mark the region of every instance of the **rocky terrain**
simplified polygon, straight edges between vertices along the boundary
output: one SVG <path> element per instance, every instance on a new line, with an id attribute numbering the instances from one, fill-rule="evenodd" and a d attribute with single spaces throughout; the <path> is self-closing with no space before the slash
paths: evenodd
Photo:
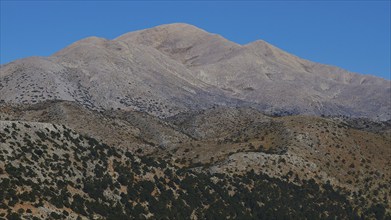
<path id="1" fill-rule="evenodd" d="M 315 63 L 298 58 L 262 41 L 240 45 L 186 24 L 171 24 L 125 34 L 113 40 L 92 37 L 79 41 L 48 57 L 33 57 L 15 61 L 1 66 L 0 75 L 0 219 L 391 219 L 391 94 L 390 81 L 371 76 L 352 73 L 338 68 Z"/>
<path id="2" fill-rule="evenodd" d="M 239 45 L 229 41 L 218 35 L 208 33 L 196 27 L 186 24 L 170 24 L 125 34 L 113 40 L 92 37 L 81 40 L 48 57 L 32 57 L 15 61 L 1 66 L 0 73 L 0 100 L 7 103 L 36 103 L 47 100 L 65 100 L 77 102 L 91 109 L 102 110 L 116 109 L 141 111 L 163 118 L 191 110 L 208 108 L 215 105 L 228 106 L 250 106 L 270 114 L 287 115 L 291 114 L 328 115 L 343 115 L 353 117 L 364 117 L 379 120 L 391 119 L 390 81 L 372 76 L 353 73 L 334 67 L 307 61 L 285 52 L 263 41 L 258 41 L 245 45 Z"/>
<path id="3" fill-rule="evenodd" d="M 127 218 L 209 219 L 214 218 L 281 218 L 290 216 L 318 218 L 334 217 L 347 218 L 367 217 L 382 219 L 390 216 L 391 147 L 390 122 L 374 122 L 362 119 L 336 118 L 325 118 L 310 116 L 295 116 L 271 117 L 251 108 L 216 108 L 180 114 L 163 120 L 140 112 L 100 112 L 86 109 L 80 105 L 66 101 L 40 103 L 27 106 L 3 106 L 0 111 L 1 127 L 0 175 L 3 191 L 1 195 L 3 204 L 0 208 L 0 216 L 8 218 L 22 216 L 27 219 L 33 216 L 40 218 L 106 218 L 110 219 Z M 242 201 L 241 206 L 237 206 L 238 201 Z"/>

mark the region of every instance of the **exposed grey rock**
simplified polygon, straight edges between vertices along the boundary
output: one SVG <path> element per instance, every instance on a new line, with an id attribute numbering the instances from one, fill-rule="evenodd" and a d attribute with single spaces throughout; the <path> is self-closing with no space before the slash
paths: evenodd
<path id="1" fill-rule="evenodd" d="M 94 109 L 106 109 L 141 110 L 160 117 L 165 117 L 189 110 L 200 109 L 214 105 L 235 106 L 251 106 L 272 114 L 290 114 L 341 115 L 386 120 L 391 119 L 391 81 L 368 75 L 363 75 L 349 72 L 336 67 L 315 63 L 295 56 L 281 50 L 263 41 L 258 41 L 245 45 L 240 45 L 229 41 L 218 35 L 208 33 L 196 27 L 186 24 L 171 24 L 125 34 L 113 40 L 108 40 L 95 37 L 86 38 L 71 45 L 49 57 L 33 57 L 15 61 L 1 66 L 0 81 L 0 99 L 10 103 L 32 103 L 55 99 L 75 101 Z"/>

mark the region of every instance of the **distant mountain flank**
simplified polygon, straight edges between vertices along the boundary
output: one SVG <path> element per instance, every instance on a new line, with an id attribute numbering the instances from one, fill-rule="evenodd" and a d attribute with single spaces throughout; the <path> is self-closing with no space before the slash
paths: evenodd
<path id="1" fill-rule="evenodd" d="M 239 45 L 215 34 L 211 34 L 192 25 L 179 23 L 159 26 L 144 30 L 127 33 L 113 40 L 91 37 L 78 41 L 48 57 L 32 57 L 15 61 L 1 66 L 0 81 L 0 99 L 6 103 L 28 103 L 32 104 L 48 100 L 65 100 L 78 102 L 87 107 L 98 110 L 119 109 L 127 111 L 142 111 L 163 118 L 191 110 L 208 108 L 216 105 L 238 107 L 250 106 L 269 114 L 283 115 L 296 114 L 325 115 L 342 115 L 354 117 L 364 117 L 379 120 L 387 120 L 391 118 L 391 94 L 390 81 L 373 76 L 356 74 L 334 67 L 305 60 L 281 50 L 261 40 L 245 45 Z"/>

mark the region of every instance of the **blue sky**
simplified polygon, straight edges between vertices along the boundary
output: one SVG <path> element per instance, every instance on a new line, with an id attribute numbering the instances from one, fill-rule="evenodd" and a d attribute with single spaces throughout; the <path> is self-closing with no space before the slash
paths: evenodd
<path id="1" fill-rule="evenodd" d="M 245 44 L 258 39 L 262 39 L 284 50 L 306 59 L 322 63 L 341 67 L 350 71 L 376 75 L 390 80 L 391 69 L 390 64 L 390 1 L 256 1 L 224 1 L 202 2 L 190 1 L 183 2 L 175 1 L 140 1 L 136 2 L 116 1 L 7 1 L 1 0 L 1 18 L 0 63 L 4 64 L 17 59 L 30 56 L 47 56 L 76 41 L 89 36 L 96 36 L 112 39 L 124 33 L 168 23 L 183 22 L 192 24 L 213 33 L 217 33 L 230 40 L 241 44 Z"/>

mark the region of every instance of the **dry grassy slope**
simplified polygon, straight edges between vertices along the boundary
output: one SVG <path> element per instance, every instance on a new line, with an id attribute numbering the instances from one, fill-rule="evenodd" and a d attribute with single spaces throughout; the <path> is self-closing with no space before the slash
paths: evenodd
<path id="1" fill-rule="evenodd" d="M 359 213 L 344 195 L 326 185 L 318 184 L 312 181 L 303 181 L 301 187 L 263 174 L 250 173 L 236 175 L 214 174 L 206 172 L 195 172 L 190 169 L 177 167 L 168 161 L 156 160 L 143 156 L 136 156 L 125 150 L 108 146 L 97 141 L 93 138 L 81 135 L 64 126 L 45 123 L 16 121 L 0 121 L 0 184 L 2 189 L 0 193 L 0 216 L 9 219 L 38 219 L 80 219 L 140 219 L 162 217 L 169 219 L 230 219 L 234 218 L 267 219 L 277 216 L 284 218 L 295 216 L 302 218 L 354 218 L 358 215 L 367 217 L 384 216 L 384 207 L 369 209 L 359 208 L 365 212 Z"/>
<path id="2" fill-rule="evenodd" d="M 350 193 L 352 200 L 358 202 L 361 196 L 366 201 L 375 203 L 381 201 L 387 203 L 390 210 L 391 206 L 389 200 L 391 193 L 390 189 L 391 171 L 391 137 L 389 133 L 391 126 L 387 123 L 376 123 L 365 120 L 356 119 L 354 124 L 351 119 L 323 118 L 307 116 L 267 117 L 250 109 L 213 109 L 175 117 L 169 119 L 181 130 L 197 139 L 183 144 L 181 148 L 174 148 L 161 153 L 160 156 L 170 158 L 179 165 L 195 167 L 207 166 L 210 172 L 227 173 L 233 174 L 255 170 L 255 172 L 266 173 L 271 176 L 290 180 L 298 184 L 303 180 L 313 179 L 322 183 L 330 182 L 332 185 Z M 358 123 L 365 128 L 356 129 Z"/>
<path id="3" fill-rule="evenodd" d="M 121 199 L 120 193 L 129 193 L 125 182 L 120 180 L 131 176 L 133 184 L 145 181 L 153 181 L 155 175 L 160 177 L 164 175 L 158 163 L 154 162 L 155 167 L 144 162 L 139 158 L 130 154 L 126 149 L 112 148 L 95 140 L 91 137 L 79 134 L 65 126 L 46 123 L 18 121 L 6 121 L 0 120 L 0 184 L 8 189 L 0 193 L 1 199 L 0 216 L 10 218 L 9 213 L 17 213 L 24 218 L 30 219 L 34 217 L 41 219 L 75 219 L 79 217 L 83 219 L 102 218 L 102 213 L 94 210 L 89 217 L 83 209 L 94 206 L 100 198 L 101 206 L 96 206 L 95 208 L 104 210 L 104 215 L 111 216 L 120 216 L 116 205 Z M 127 172 L 124 166 L 128 166 L 131 161 L 133 170 L 129 171 L 128 176 L 119 177 L 119 168 L 123 172 Z M 134 199 L 131 203 L 138 204 L 145 208 L 149 203 Z M 88 187 L 92 180 L 105 188 Z M 144 217 L 151 215 L 146 210 L 145 215 L 139 215 Z M 122 186 L 118 182 L 114 183 L 117 179 L 126 186 Z M 107 212 L 109 208 L 114 210 L 112 214 Z M 137 186 L 142 189 L 143 184 Z M 98 194 L 93 190 L 99 190 Z M 133 217 L 137 217 L 135 212 Z"/>
<path id="4" fill-rule="evenodd" d="M 284 124 L 293 134 L 288 144 L 289 148 L 288 152 L 294 155 L 298 155 L 302 158 L 315 164 L 315 172 L 309 173 L 321 181 L 329 181 L 336 185 L 363 196 L 372 199 L 372 201 L 381 200 L 387 202 L 390 209 L 391 205 L 388 198 L 391 196 L 390 186 L 391 174 L 391 163 L 389 159 L 391 158 L 391 137 L 386 135 L 373 133 L 350 128 L 344 124 L 331 120 L 298 116 L 284 119 Z"/>
<path id="5" fill-rule="evenodd" d="M 388 122 L 372 122 L 366 119 L 324 118 L 305 116 L 275 117 L 266 116 L 252 108 L 223 108 L 219 107 L 201 111 L 185 113 L 169 118 L 164 121 L 144 113 L 137 112 L 111 111 L 99 112 L 88 110 L 73 102 L 47 102 L 29 106 L 3 106 L 0 110 L 1 119 L 43 122 L 66 125 L 78 132 L 94 137 L 120 149 L 128 149 L 135 153 L 139 148 L 144 151 L 139 154 L 152 154 L 152 156 L 164 158 L 181 167 L 206 167 L 211 173 L 242 173 L 252 170 L 279 178 L 286 178 L 298 184 L 304 180 L 314 179 L 321 183 L 329 182 L 333 185 L 352 193 L 352 197 L 366 196 L 365 201 L 386 201 L 390 197 L 389 182 L 391 176 L 390 163 L 391 151 L 390 147 L 391 139 L 390 133 L 391 127 Z"/>
<path id="6" fill-rule="evenodd" d="M 112 146 L 131 150 L 134 152 L 138 149 L 142 149 L 146 153 L 150 153 L 156 150 L 157 146 L 164 147 L 168 145 L 175 145 L 190 138 L 185 135 L 176 131 L 168 124 L 154 117 L 142 112 L 113 110 L 114 111 L 104 111 L 100 112 L 87 109 L 80 105 L 73 102 L 59 101 L 48 101 L 33 105 L 6 106 L 0 107 L 0 119 L 28 121 L 43 122 L 57 124 L 63 124 L 82 134 L 86 134 L 91 136 Z"/>
<path id="7" fill-rule="evenodd" d="M 19 181 L 19 184 L 13 183 L 12 188 L 14 188 L 14 194 L 18 195 L 33 192 L 38 189 L 31 187 L 35 184 L 39 184 L 39 190 L 42 190 L 55 184 L 57 180 L 64 181 L 55 175 L 57 169 L 65 169 L 67 181 L 77 182 L 77 179 L 81 179 L 91 172 L 84 173 L 78 168 L 83 166 L 80 160 L 75 158 L 71 147 L 75 147 L 71 141 L 66 141 L 64 134 L 68 128 L 47 123 L 22 122 L 18 121 L 4 121 L 0 121 L 1 133 L 1 140 L 0 145 L 1 153 L 0 168 L 1 172 L 0 177 L 0 184 L 5 184 L 7 179 L 12 175 L 11 170 L 6 167 L 16 167 L 22 169 L 30 170 L 29 176 L 23 176 L 22 172 L 19 173 L 21 180 L 29 181 L 33 182 L 29 184 Z M 9 206 L 0 208 L 0 214 L 4 217 L 7 212 L 12 212 L 17 213 L 21 208 L 25 212 L 29 210 L 31 211 L 26 213 L 25 218 L 30 218 L 33 216 L 41 218 L 48 218 L 52 211 L 61 213 L 64 210 L 69 212 L 69 218 L 74 219 L 78 216 L 75 212 L 66 207 L 60 208 L 55 207 L 52 203 L 46 200 L 42 200 L 42 205 L 33 205 L 40 202 L 34 196 L 30 196 L 31 201 L 16 201 L 12 202 L 13 198 L 2 198 L 2 204 Z M 41 132 L 50 136 L 51 132 L 56 135 L 63 138 L 53 138 L 54 141 L 45 141 L 41 139 L 37 132 Z M 55 168 L 56 164 L 61 164 L 64 158 L 70 161 L 68 166 Z M 76 194 L 85 195 L 84 193 L 77 189 L 69 187 L 72 195 Z M 87 140 L 81 138 L 80 145 L 85 147 L 89 145 Z M 78 138 L 76 133 L 70 133 L 71 137 Z M 16 157 L 19 155 L 24 155 L 20 158 Z M 11 139 L 7 138 L 8 135 L 12 137 Z M 42 157 L 44 153 L 47 158 Z M 5 192 L 1 192 L 3 197 Z"/>
<path id="8" fill-rule="evenodd" d="M 306 116 L 276 117 L 265 116 L 255 109 L 247 108 L 216 108 L 195 112 L 185 113 L 169 118 L 164 121 L 144 113 L 136 112 L 113 111 L 99 112 L 88 110 L 72 102 L 48 102 L 30 106 L 8 107 L 0 108 L 1 119 L 43 122 L 66 125 L 78 132 L 97 138 L 112 146 L 130 150 L 134 152 L 142 148 L 141 154 L 151 154 L 168 159 L 179 166 L 185 166 L 198 167 L 206 164 L 212 172 L 222 172 L 241 173 L 253 169 L 257 172 L 265 173 L 271 176 L 281 178 L 289 174 L 289 179 L 293 181 L 296 176 L 300 180 L 313 178 L 322 183 L 329 181 L 334 185 L 356 193 L 383 201 L 390 192 L 384 188 L 391 176 L 389 159 L 391 155 L 389 146 L 391 142 L 389 123 L 377 123 L 367 120 L 335 118 L 322 118 Z"/>
<path id="9" fill-rule="evenodd" d="M 166 119 L 165 120 L 175 125 L 178 129 L 192 137 L 198 139 L 214 139 L 223 140 L 232 136 L 239 138 L 239 134 L 241 130 L 246 129 L 248 130 L 251 125 L 270 122 L 271 118 L 252 108 L 231 108 L 215 107 L 215 108 L 193 112 L 182 113 Z"/>

